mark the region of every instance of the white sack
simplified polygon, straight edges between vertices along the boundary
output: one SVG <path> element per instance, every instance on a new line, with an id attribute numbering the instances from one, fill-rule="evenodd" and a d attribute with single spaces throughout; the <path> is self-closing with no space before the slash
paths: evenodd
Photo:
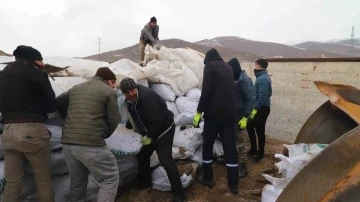
<path id="1" fill-rule="evenodd" d="M 175 93 L 172 91 L 170 86 L 166 84 L 156 83 L 154 84 L 150 84 L 150 88 L 164 99 L 165 101 L 174 102 L 176 97 Z"/>
<path id="2" fill-rule="evenodd" d="M 199 102 L 194 99 L 187 97 L 178 97 L 175 102 L 178 108 L 181 113 L 196 113 Z"/>
<path id="3" fill-rule="evenodd" d="M 83 78 L 75 77 L 55 77 L 55 81 L 53 81 L 50 77 L 49 79 L 52 87 L 55 93 L 56 97 L 69 90 L 76 85 L 86 82 L 87 80 Z"/>
<path id="4" fill-rule="evenodd" d="M 51 154 L 51 171 L 52 175 L 61 175 L 69 173 L 69 172 L 65 158 L 64 153 L 64 152 L 62 149 L 57 151 Z"/>
<path id="5" fill-rule="evenodd" d="M 1 161 L 0 162 L 0 190 L 3 190 L 4 187 L 6 182 L 5 179 L 4 166 L 5 164 L 3 160 Z"/>
<path id="6" fill-rule="evenodd" d="M 54 151 L 62 148 L 61 140 L 62 132 L 62 127 L 58 126 L 47 125 L 47 129 L 51 132 L 51 137 L 50 141 L 52 149 L 52 151 Z"/>
<path id="7" fill-rule="evenodd" d="M 37 195 L 37 186 L 36 181 L 33 175 L 27 175 L 29 176 L 24 176 L 22 185 L 22 189 L 20 194 L 23 198 L 27 199 Z M 34 198 L 37 199 L 37 198 L 38 197 Z"/>
<path id="8" fill-rule="evenodd" d="M 216 139 L 214 144 L 213 151 L 214 157 L 219 157 L 224 156 L 224 153 L 223 146 L 220 140 L 218 139 Z"/>
<path id="9" fill-rule="evenodd" d="M 277 188 L 272 185 L 267 184 L 262 190 L 261 202 L 276 202 L 277 199 L 281 193 L 283 189 L 281 189 Z"/>
<path id="10" fill-rule="evenodd" d="M 154 189 L 157 189 L 161 191 L 171 191 L 171 185 L 164 167 L 160 166 L 159 165 L 152 173 L 152 184 Z M 191 183 L 192 177 L 193 176 L 184 174 L 180 177 L 183 188 L 187 188 Z"/>
<path id="11" fill-rule="evenodd" d="M 170 102 L 166 101 L 167 108 L 171 111 L 173 112 L 175 118 L 179 116 L 180 115 L 180 111 L 179 110 L 174 102 Z"/>
<path id="12" fill-rule="evenodd" d="M 137 84 L 147 87 L 149 87 L 149 83 L 148 83 L 147 79 L 141 79 L 137 81 Z"/>
<path id="13" fill-rule="evenodd" d="M 177 127 L 176 128 L 173 142 L 173 146 L 178 147 L 183 147 L 187 149 L 189 151 L 193 153 L 195 152 L 195 150 L 201 146 L 203 142 L 203 138 L 201 134 L 202 132 L 202 130 L 191 126 L 186 127 L 186 129 L 181 131 L 179 126 Z"/>
<path id="14" fill-rule="evenodd" d="M 202 121 L 201 123 L 200 121 L 199 128 L 204 129 L 204 121 Z"/>
<path id="15" fill-rule="evenodd" d="M 145 50 L 146 58 L 150 55 L 157 55 L 158 60 L 154 60 L 150 61 L 147 65 L 139 70 L 136 70 L 132 72 L 135 77 L 139 79 L 143 78 L 147 78 L 150 82 L 161 83 L 165 83 L 169 84 L 174 92 L 177 96 L 181 96 L 185 94 L 189 90 L 198 86 L 199 82 L 194 72 L 184 63 L 179 60 L 173 55 L 172 55 L 170 50 L 163 46 L 159 51 L 150 46 L 146 46 Z"/>
<path id="16" fill-rule="evenodd" d="M 0 138 L 0 160 L 3 160 L 4 158 L 4 156 L 2 146 L 2 138 Z"/>
<path id="17" fill-rule="evenodd" d="M 119 183 L 119 187 L 121 187 L 129 183 L 134 180 L 138 177 L 138 168 L 134 168 L 134 169 L 129 170 L 125 172 L 119 172 L 119 178 L 120 176 Z"/>
<path id="18" fill-rule="evenodd" d="M 203 147 L 201 146 L 197 149 L 196 150 L 193 156 L 190 157 L 190 160 L 197 162 L 199 165 L 202 165 L 203 161 L 202 157 L 202 153 Z"/>
<path id="19" fill-rule="evenodd" d="M 196 113 L 182 113 L 176 117 L 174 121 L 175 121 L 176 126 L 189 125 L 193 125 L 193 121 L 195 114 Z"/>
<path id="20" fill-rule="evenodd" d="M 125 104 L 125 99 L 126 99 L 125 95 L 119 88 L 117 91 L 117 103 L 119 108 L 119 112 L 121 117 L 120 123 L 122 124 L 126 124 L 127 120 L 128 120 L 127 116 L 127 112 L 125 106 L 126 102 Z"/>
<path id="21" fill-rule="evenodd" d="M 301 143 L 299 144 L 287 145 L 283 145 L 288 149 L 289 153 L 289 158 L 295 157 L 299 155 L 301 155 L 307 152 L 310 152 L 314 154 L 318 154 L 320 152 L 329 145 L 325 144 L 307 144 Z"/>
<path id="22" fill-rule="evenodd" d="M 187 65 L 195 74 L 199 82 L 198 88 L 202 89 L 203 76 L 204 66 L 205 66 L 203 62 L 205 57 L 204 55 L 202 56 L 196 51 L 189 48 L 183 49 L 185 48 L 178 48 L 174 49 L 171 49 L 171 51 L 175 57 Z"/>
<path id="23" fill-rule="evenodd" d="M 286 179 L 282 178 L 278 178 L 274 177 L 271 176 L 266 174 L 262 174 L 262 176 L 270 182 L 275 188 L 284 189 L 286 187 L 287 183 L 288 183 Z"/>
<path id="24" fill-rule="evenodd" d="M 176 147 L 172 147 L 172 156 L 174 160 L 185 159 L 186 159 L 192 156 L 194 154 L 184 149 L 186 148 L 180 147 L 182 148 Z M 154 167 L 160 164 L 160 162 L 157 154 L 156 151 L 154 151 L 150 159 L 150 167 Z"/>
<path id="25" fill-rule="evenodd" d="M 201 95 L 202 92 L 201 91 L 199 88 L 194 88 L 187 92 L 185 96 L 197 101 L 198 102 L 199 102 Z"/>
<path id="26" fill-rule="evenodd" d="M 70 176 L 68 175 L 63 175 L 59 176 L 54 176 L 52 180 L 55 193 L 55 202 L 68 202 L 69 200 L 70 180 Z M 86 201 L 89 202 L 96 202 L 99 188 L 98 190 L 98 184 L 91 174 L 88 178 L 89 181 L 87 185 L 87 190 Z"/>
<path id="27" fill-rule="evenodd" d="M 111 149 L 114 155 L 126 156 L 127 155 L 134 155 L 140 152 L 142 145 L 140 141 L 142 137 L 141 135 L 137 133 L 122 127 L 117 127 L 115 131 L 110 137 L 105 140 L 107 144 Z"/>
<path id="28" fill-rule="evenodd" d="M 136 155 L 128 156 L 119 156 L 117 155 L 115 156 L 118 164 L 119 172 L 119 187 L 123 186 L 135 179 L 137 178 L 138 172 L 138 163 Z"/>

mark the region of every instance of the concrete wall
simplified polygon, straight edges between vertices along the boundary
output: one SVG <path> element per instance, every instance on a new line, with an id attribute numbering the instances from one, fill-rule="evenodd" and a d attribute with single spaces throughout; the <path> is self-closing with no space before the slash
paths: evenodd
<path id="1" fill-rule="evenodd" d="M 313 82 L 316 81 L 328 81 L 341 83 L 354 86 L 360 89 L 360 62 L 286 62 L 270 62 L 268 70 L 272 80 L 273 90 L 271 112 L 267 123 L 266 134 L 276 138 L 288 141 L 293 142 L 302 126 L 310 115 L 321 105 L 329 99 L 318 90 Z M 252 78 L 255 81 L 253 70 L 254 64 L 245 62 L 240 64 Z"/>

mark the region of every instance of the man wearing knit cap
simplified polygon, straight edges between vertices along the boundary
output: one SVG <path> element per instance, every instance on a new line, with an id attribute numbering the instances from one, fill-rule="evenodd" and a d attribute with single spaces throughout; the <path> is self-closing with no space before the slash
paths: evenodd
<path id="1" fill-rule="evenodd" d="M 141 32 L 140 40 L 139 45 L 140 65 L 142 66 L 144 65 L 144 61 L 145 53 L 144 53 L 146 45 L 156 46 L 154 47 L 159 50 L 160 48 L 160 46 L 156 44 L 159 39 L 158 34 L 159 36 L 159 27 L 157 24 L 157 19 L 154 17 L 153 16 L 150 20 L 150 22 L 145 25 Z"/>
<path id="2" fill-rule="evenodd" d="M 247 126 L 247 131 L 249 136 L 251 147 L 248 153 L 248 155 L 252 156 L 255 163 L 261 162 L 264 156 L 265 140 L 265 128 L 267 119 L 270 113 L 270 107 L 271 103 L 270 98 L 272 95 L 272 84 L 271 79 L 267 71 L 268 63 L 265 59 L 258 59 L 255 63 L 254 71 L 256 78 L 253 91 L 255 99 L 255 103 L 253 107 L 252 111 L 250 115 L 250 120 Z M 256 135 L 258 140 L 258 146 L 256 140 Z"/>
<path id="3" fill-rule="evenodd" d="M 117 192 L 119 180 L 119 172 L 116 160 L 110 149 L 106 144 L 105 139 L 110 137 L 118 126 L 120 119 L 116 93 L 114 90 L 116 83 L 116 76 L 108 67 L 100 67 L 97 71 L 94 77 L 89 81 L 75 86 L 68 91 L 56 98 L 59 115 L 65 120 L 63 129 L 62 142 L 65 155 L 65 159 L 68 166 L 71 181 L 69 199 L 71 201 L 85 201 L 87 193 L 88 176 L 90 172 L 94 177 L 96 181 L 100 183 L 99 188 L 99 192 L 97 201 L 106 202 L 114 202 Z"/>
<path id="4" fill-rule="evenodd" d="M 30 164 L 37 183 L 38 193 L 40 202 L 54 202 L 54 193 L 52 185 L 50 165 L 51 163 L 51 153 L 50 134 L 47 129 L 45 123 L 47 119 L 47 114 L 56 112 L 55 95 L 46 73 L 40 70 L 44 65 L 41 53 L 37 50 L 29 46 L 22 45 L 17 47 L 13 54 L 16 60 L 14 63 L 7 65 L 1 73 L 0 84 L 0 109 L 4 124 L 4 130 L 1 138 L 2 142 L 2 149 L 4 154 L 6 183 L 2 198 L 2 202 L 14 202 L 21 201 L 21 193 L 26 159 Z"/>
<path id="5" fill-rule="evenodd" d="M 250 77 L 246 75 L 246 71 L 241 69 L 241 66 L 239 62 L 236 58 L 232 58 L 228 63 L 232 68 L 234 73 L 234 84 L 236 89 L 238 106 L 238 115 L 237 119 L 238 127 L 237 143 L 238 143 L 237 147 L 239 156 L 239 178 L 245 177 L 248 173 L 246 165 L 247 157 L 246 143 L 244 138 L 246 131 L 245 131 L 248 119 L 254 105 L 255 100 L 253 94 L 253 83 Z"/>
<path id="6" fill-rule="evenodd" d="M 202 170 L 203 168 L 203 175 L 197 180 L 202 184 L 210 188 L 214 187 L 212 162 L 213 158 L 213 145 L 218 134 L 219 134 L 224 150 L 227 171 L 228 185 L 232 194 L 238 194 L 238 156 L 236 146 L 236 135 L 237 119 L 238 115 L 236 110 L 238 105 L 233 78 L 234 77 L 232 68 L 226 63 L 223 60 L 216 49 L 211 49 L 206 54 L 204 61 L 205 66 L 204 69 L 203 86 L 201 95 L 196 114 L 193 121 L 193 126 L 198 127 L 203 112 L 205 121 L 204 125 L 203 138 L 204 138 L 202 155 L 203 161 Z"/>
<path id="7" fill-rule="evenodd" d="M 120 88 L 126 97 L 125 104 L 125 108 L 128 114 L 127 116 L 129 119 L 126 125 L 127 128 L 132 129 L 143 136 L 140 142 L 144 145 L 137 157 L 139 165 L 138 188 L 142 189 L 151 188 L 151 181 L 150 158 L 155 150 L 158 155 L 159 161 L 167 173 L 172 189 L 174 195 L 173 200 L 175 202 L 183 202 L 185 199 L 184 191 L 181 182 L 178 170 L 172 156 L 172 147 L 175 130 L 174 115 L 168 108 L 164 100 L 157 93 L 146 87 L 139 85 L 131 78 L 125 78 L 120 83 Z"/>

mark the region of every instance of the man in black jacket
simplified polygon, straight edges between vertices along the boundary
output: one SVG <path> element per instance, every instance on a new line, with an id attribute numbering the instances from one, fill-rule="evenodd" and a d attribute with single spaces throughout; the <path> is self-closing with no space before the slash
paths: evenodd
<path id="1" fill-rule="evenodd" d="M 47 74 L 40 70 L 44 66 L 43 59 L 39 51 L 29 46 L 18 46 L 13 53 L 17 61 L 5 67 L 1 74 L 0 83 L 0 109 L 4 123 L 4 130 L 2 136 L 2 146 L 5 162 L 5 173 L 6 183 L 4 192 L 2 198 L 2 202 L 17 202 L 21 200 L 22 180 L 24 173 L 24 163 L 26 159 L 30 162 L 37 184 L 38 193 L 40 202 L 54 202 L 54 193 L 51 181 L 50 163 L 51 159 L 51 154 L 50 135 L 46 127 L 45 123 L 48 113 L 52 113 L 56 111 L 55 94 L 48 79 Z"/>
<path id="2" fill-rule="evenodd" d="M 212 162 L 213 156 L 213 145 L 218 134 L 220 134 L 221 141 L 224 149 L 225 158 L 227 170 L 228 184 L 232 193 L 237 194 L 238 192 L 238 158 L 236 146 L 237 108 L 237 100 L 233 77 L 233 68 L 223 61 L 216 49 L 212 49 L 207 52 L 204 62 L 205 66 L 204 71 L 202 92 L 197 110 L 197 114 L 195 115 L 193 125 L 198 128 L 201 115 L 203 112 L 205 121 L 203 135 L 204 140 L 203 147 L 203 169 L 204 175 L 199 178 L 199 182 L 204 185 L 210 187 L 214 187 L 213 178 Z"/>
<path id="3" fill-rule="evenodd" d="M 120 83 L 120 88 L 126 97 L 125 106 L 129 119 L 126 125 L 128 129 L 132 129 L 143 136 L 141 141 L 144 146 L 138 155 L 139 171 L 139 175 L 138 179 L 141 184 L 141 188 L 151 188 L 151 181 L 150 158 L 155 149 L 156 151 L 160 162 L 167 173 L 172 189 L 174 196 L 173 202 L 180 202 L 184 201 L 185 197 L 178 170 L 172 156 L 172 147 L 175 130 L 174 117 L 173 113 L 168 109 L 166 103 L 159 95 L 148 88 L 137 84 L 132 78 L 125 78 Z"/>

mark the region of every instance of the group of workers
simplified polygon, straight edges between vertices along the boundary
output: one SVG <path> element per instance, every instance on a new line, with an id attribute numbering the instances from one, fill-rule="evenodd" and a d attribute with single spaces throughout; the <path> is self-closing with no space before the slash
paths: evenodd
<path id="1" fill-rule="evenodd" d="M 71 181 L 69 199 L 72 202 L 86 201 L 88 177 L 90 172 L 99 184 L 98 202 L 115 202 L 119 181 L 119 172 L 116 160 L 110 149 L 106 146 L 105 139 L 111 136 L 120 122 L 119 108 L 117 102 L 115 74 L 107 67 L 100 67 L 91 80 L 75 86 L 68 91 L 56 97 L 46 73 L 41 70 L 45 67 L 41 53 L 32 47 L 20 45 L 13 51 L 16 61 L 6 66 L 0 74 L 0 110 L 4 127 L 1 140 L 4 155 L 6 184 L 2 197 L 3 202 L 21 202 L 22 180 L 24 176 L 26 160 L 30 163 L 37 185 L 39 202 L 54 202 L 54 192 L 51 179 L 51 146 L 50 142 L 51 134 L 45 125 L 49 114 L 57 112 L 64 121 L 63 131 L 61 139 Z M 204 65 L 203 89 L 193 124 L 197 128 L 203 114 L 205 121 L 203 135 L 203 174 L 199 179 L 200 184 L 210 187 L 214 187 L 212 166 L 214 141 L 219 133 L 223 145 L 228 176 L 228 184 L 232 193 L 238 194 L 238 178 L 247 176 L 246 160 L 248 155 L 252 156 L 255 162 L 259 162 L 264 158 L 265 136 L 265 123 L 270 112 L 271 80 L 266 70 L 268 63 L 262 58 L 255 62 L 255 74 L 257 78 L 253 87 L 252 81 L 241 68 L 239 61 L 235 58 L 226 63 L 214 48 L 206 53 Z M 174 115 L 168 108 L 163 98 L 149 88 L 139 85 L 132 78 L 125 78 L 120 83 L 119 87 L 126 97 L 124 104 L 126 109 L 128 120 L 125 127 L 142 135 L 141 142 L 143 146 L 138 155 L 139 173 L 135 189 L 146 189 L 151 188 L 150 156 L 156 150 L 160 162 L 167 173 L 172 188 L 173 202 L 184 202 L 186 197 L 181 183 L 178 169 L 172 157 L 172 148 L 175 130 Z M 144 28 L 140 42 L 140 55 L 143 60 L 142 51 L 147 44 L 154 45 L 158 39 L 159 28 L 156 24 L 156 20 L 154 16 Z M 252 148 L 247 152 L 244 140 L 243 129 L 247 129 Z M 240 162 L 237 160 L 239 151 Z M 256 135 L 259 143 L 257 146 Z"/>

